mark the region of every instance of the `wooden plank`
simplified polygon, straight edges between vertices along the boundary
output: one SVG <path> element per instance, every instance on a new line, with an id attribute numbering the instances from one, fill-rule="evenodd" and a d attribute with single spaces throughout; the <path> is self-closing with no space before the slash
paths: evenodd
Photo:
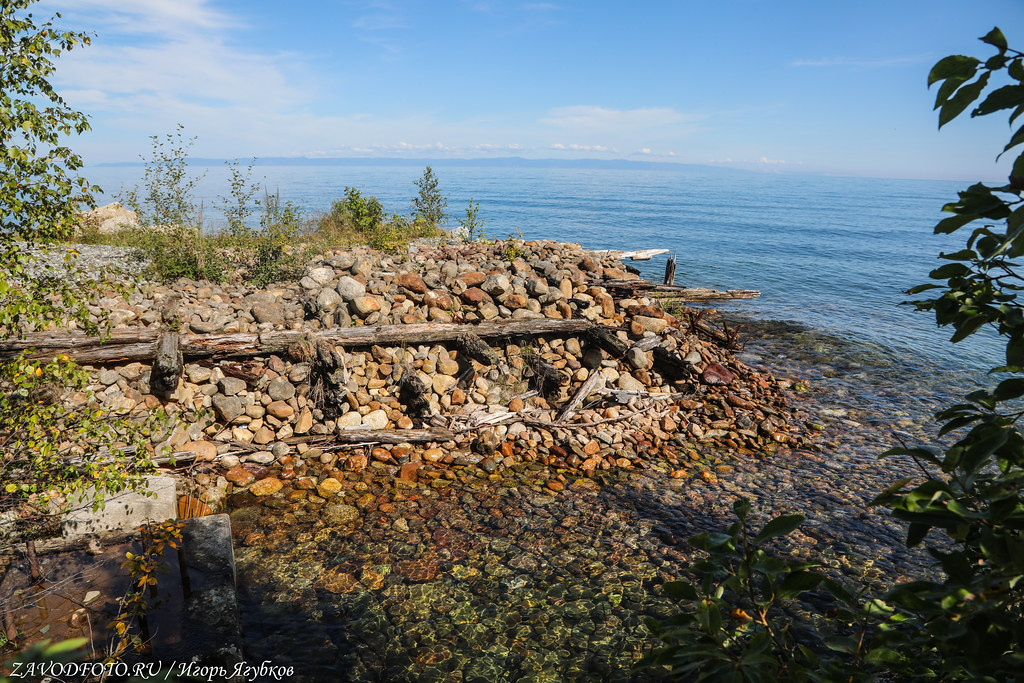
<path id="1" fill-rule="evenodd" d="M 653 256 L 668 253 L 669 249 L 660 249 L 656 248 L 654 249 L 628 250 L 629 251 L 615 250 L 604 250 L 592 252 L 596 255 L 612 257 L 622 260 L 628 258 L 633 261 L 646 260 L 650 260 Z"/>

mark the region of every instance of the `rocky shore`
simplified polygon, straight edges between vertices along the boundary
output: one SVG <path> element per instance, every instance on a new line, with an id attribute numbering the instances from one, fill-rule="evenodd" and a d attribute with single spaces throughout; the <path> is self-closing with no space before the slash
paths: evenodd
<path id="1" fill-rule="evenodd" d="M 152 362 L 96 364 L 90 390 L 105 411 L 130 415 L 163 406 L 173 420 L 151 439 L 154 453 L 175 452 L 183 517 L 231 511 L 248 656 L 295 664 L 305 680 L 552 680 L 629 679 L 631 664 L 651 645 L 641 617 L 668 614 L 674 607 L 659 588 L 684 572 L 686 535 L 728 524 L 728 507 L 738 494 L 757 499 L 764 515 L 804 510 L 815 514 L 792 553 L 823 558 L 839 574 L 873 586 L 910 573 L 920 557 L 900 550 L 900 528 L 864 506 L 902 467 L 877 462 L 876 437 L 819 412 L 823 396 L 739 361 L 733 336 L 693 310 L 644 295 L 636 274 L 617 259 L 558 242 L 416 243 L 406 255 L 383 255 L 366 248 L 324 254 L 308 264 L 299 282 L 260 288 L 192 282 L 161 285 L 139 281 L 125 300 L 112 292 L 92 309 L 120 336 L 176 333 L 182 341 L 247 336 L 261 341 L 292 331 L 305 335 L 277 352 L 209 353 L 185 358 L 180 379 L 169 392 L 155 389 Z M 440 342 L 376 342 L 373 335 L 456 325 L 464 332 Z M 479 337 L 473 327 L 516 324 L 516 334 Z M 361 341 L 338 345 L 330 340 L 356 327 L 367 330 Z M 88 395 L 64 396 L 70 405 L 85 405 Z M 549 331 L 573 320 L 581 327 Z"/>

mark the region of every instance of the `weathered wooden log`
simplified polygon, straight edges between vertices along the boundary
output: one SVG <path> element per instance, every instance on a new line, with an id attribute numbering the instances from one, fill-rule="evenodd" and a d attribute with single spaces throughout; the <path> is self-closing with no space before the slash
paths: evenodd
<path id="1" fill-rule="evenodd" d="M 587 335 L 592 342 L 602 348 L 616 358 L 621 358 L 625 355 L 629 348 L 627 343 L 619 339 L 611 329 L 603 326 L 594 326 L 587 331 Z"/>
<path id="2" fill-rule="evenodd" d="M 604 387 L 605 381 L 605 376 L 599 369 L 595 369 L 583 383 L 568 403 L 563 408 L 556 419 L 557 422 L 561 422 L 571 417 L 586 398 L 588 396 Z"/>
<path id="3" fill-rule="evenodd" d="M 175 332 L 166 332 L 160 335 L 156 344 L 156 351 L 151 373 L 150 386 L 155 395 L 167 396 L 176 391 L 183 372 L 183 366 L 182 357 L 178 347 L 179 335 Z"/>
<path id="4" fill-rule="evenodd" d="M 676 267 L 676 257 L 674 253 L 666 262 L 666 266 L 663 284 L 667 286 L 674 286 Z"/>
<path id="5" fill-rule="evenodd" d="M 489 367 L 497 365 L 499 361 L 498 357 L 487 343 L 482 340 L 479 336 L 470 331 L 468 331 L 456 337 L 455 343 L 458 349 L 468 357 L 478 361 L 481 365 Z"/>
<path id="6" fill-rule="evenodd" d="M 402 375 L 398 382 L 398 400 L 405 405 L 407 415 L 419 417 L 427 413 L 429 409 L 428 388 L 410 364 L 404 364 Z"/>
<path id="7" fill-rule="evenodd" d="M 551 364 L 546 361 L 538 354 L 534 353 L 525 358 L 527 366 L 532 370 L 535 388 L 545 397 L 549 397 L 557 392 L 564 379 L 561 373 Z"/>
<path id="8" fill-rule="evenodd" d="M 687 362 L 675 351 L 670 350 L 660 345 L 653 346 L 654 364 L 659 370 L 663 376 L 679 379 L 685 379 L 695 374 L 694 366 Z"/>
<path id="9" fill-rule="evenodd" d="M 756 290 L 732 289 L 723 291 L 706 288 L 686 288 L 682 287 L 666 289 L 666 285 L 657 285 L 648 292 L 648 296 L 688 301 L 735 300 L 756 298 L 760 296 L 760 291 Z"/>
<path id="10" fill-rule="evenodd" d="M 305 340 L 318 340 L 338 345 L 364 347 L 373 345 L 422 344 L 453 341 L 460 335 L 470 332 L 482 338 L 573 334 L 588 329 L 593 323 L 584 319 L 501 319 L 471 325 L 454 323 L 425 323 L 371 327 L 336 328 L 317 332 L 286 330 L 261 333 L 213 334 L 206 335 L 188 334 L 179 336 L 179 348 L 184 359 L 211 357 L 236 357 L 285 352 L 292 344 Z M 107 339 L 79 334 L 36 333 L 21 339 L 0 341 L 0 359 L 12 358 L 24 349 L 36 349 L 33 358 L 47 359 L 63 353 L 80 363 L 98 364 L 140 362 L 151 362 L 159 332 L 147 329 L 118 330 Z"/>
<path id="11" fill-rule="evenodd" d="M 664 284 L 660 285 L 646 280 L 631 280 L 621 279 L 601 280 L 589 280 L 590 284 L 632 294 L 643 292 L 648 296 L 677 299 L 683 301 L 698 301 L 752 299 L 760 296 L 760 292 L 756 290 L 734 289 L 722 291 L 709 288 L 687 287 Z"/>

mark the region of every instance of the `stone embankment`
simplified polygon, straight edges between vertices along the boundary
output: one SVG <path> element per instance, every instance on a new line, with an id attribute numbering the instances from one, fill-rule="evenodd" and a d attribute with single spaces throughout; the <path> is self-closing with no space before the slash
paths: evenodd
<path id="1" fill-rule="evenodd" d="M 171 451 L 192 467 L 194 487 L 181 506 L 191 517 L 222 507 L 227 496 L 300 498 L 325 505 L 325 515 L 353 517 L 363 505 L 360 482 L 370 473 L 391 479 L 395 488 L 444 487 L 465 467 L 492 473 L 528 460 L 544 466 L 547 489 L 556 493 L 575 480 L 615 468 L 663 468 L 676 477 L 716 477 L 704 454 L 723 451 L 758 452 L 801 445 L 805 440 L 783 397 L 787 383 L 743 365 L 729 351 L 730 337 L 683 307 L 664 310 L 660 299 L 627 294 L 621 283 L 639 278 L 616 259 L 558 242 L 416 244 L 404 256 L 383 255 L 367 248 L 330 252 L 309 262 L 300 280 L 263 289 L 185 281 L 168 286 L 141 282 L 126 299 L 112 294 L 95 302 L 91 312 L 121 335 L 177 332 L 183 344 L 202 335 L 251 334 L 261 339 L 286 331 L 309 333 L 278 352 L 187 358 L 176 390 L 157 392 L 150 362 L 97 365 L 90 390 L 65 397 L 71 405 L 85 405 L 91 392 L 104 410 L 124 415 L 163 407 L 172 418 L 166 429 L 151 437 L 155 454 Z M 464 326 L 465 334 L 440 342 L 375 341 L 373 334 L 345 347 L 331 342 L 330 330 L 427 326 Z M 472 333 L 475 325 L 518 322 L 517 333 L 482 338 Z M 582 328 L 550 332 L 543 321 L 581 321 Z M 534 320 L 541 332 L 528 331 Z"/>

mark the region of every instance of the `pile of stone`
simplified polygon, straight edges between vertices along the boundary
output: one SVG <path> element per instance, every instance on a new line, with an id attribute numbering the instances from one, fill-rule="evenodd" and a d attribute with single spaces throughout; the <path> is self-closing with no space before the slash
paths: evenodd
<path id="1" fill-rule="evenodd" d="M 151 439 L 156 453 L 176 452 L 179 462 L 191 462 L 198 487 L 188 505 L 198 515 L 221 505 L 226 495 L 303 497 L 335 504 L 347 496 L 358 503 L 361 480 L 370 474 L 392 477 L 396 487 L 444 486 L 467 469 L 483 477 L 528 461 L 543 470 L 548 488 L 556 492 L 572 480 L 615 468 L 665 467 L 675 476 L 714 475 L 700 465 L 708 451 L 754 453 L 803 441 L 783 398 L 786 385 L 735 360 L 721 338 L 682 311 L 683 321 L 664 310 L 657 298 L 616 298 L 604 283 L 639 279 L 616 259 L 557 242 L 517 242 L 420 244 L 401 256 L 382 255 L 367 248 L 328 253 L 308 264 L 300 282 L 256 290 L 245 286 L 182 282 L 172 287 L 148 283 L 126 299 L 112 296 L 97 302 L 93 312 L 123 334 L 140 327 L 192 335 L 305 331 L 309 336 L 277 352 L 186 358 L 179 384 L 171 393 L 154 390 L 151 364 L 140 362 L 97 368 L 91 391 L 104 409 L 123 414 L 163 406 L 174 419 Z M 364 342 L 342 346 L 325 341 L 327 329 L 429 325 L 463 326 L 467 334 L 446 342 L 375 342 L 371 331 Z M 512 321 L 585 321 L 584 325 L 565 332 L 519 333 L 483 341 L 471 333 L 478 326 Z M 67 399 L 80 404 L 88 399 L 81 393 Z"/>

